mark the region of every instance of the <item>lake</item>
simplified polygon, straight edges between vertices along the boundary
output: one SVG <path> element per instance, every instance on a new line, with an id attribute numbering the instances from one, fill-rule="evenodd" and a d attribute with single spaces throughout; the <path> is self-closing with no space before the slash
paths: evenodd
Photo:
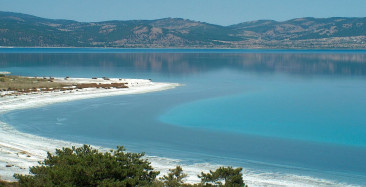
<path id="1" fill-rule="evenodd" d="M 151 79 L 157 82 L 174 82 L 184 85 L 171 90 L 137 95 L 117 96 L 76 101 L 49 105 L 45 107 L 19 110 L 4 114 L 0 118 L 20 131 L 41 136 L 114 148 L 117 145 L 124 145 L 129 151 L 142 152 L 159 157 L 180 159 L 182 165 L 190 165 L 200 163 L 239 166 L 243 167 L 245 171 L 258 174 L 266 173 L 268 178 L 272 177 L 284 182 L 293 175 L 302 176 L 290 180 L 302 180 L 306 185 L 307 176 L 325 179 L 341 183 L 366 185 L 366 51 L 360 50 L 252 50 L 230 49 L 143 49 L 37 48 L 0 48 L 0 71 L 8 71 L 16 75 L 30 76 L 77 77 L 111 77 Z"/>

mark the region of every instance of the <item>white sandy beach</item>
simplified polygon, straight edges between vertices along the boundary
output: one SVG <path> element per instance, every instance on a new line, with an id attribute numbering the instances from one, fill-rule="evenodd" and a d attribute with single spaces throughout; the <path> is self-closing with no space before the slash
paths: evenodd
<path id="1" fill-rule="evenodd" d="M 6 96 L 0 98 L 0 114 L 15 110 L 36 107 L 40 107 L 55 103 L 84 99 L 118 95 L 139 94 L 150 92 L 160 91 L 177 87 L 180 84 L 170 83 L 159 83 L 141 79 L 115 79 L 105 80 L 101 79 L 73 78 L 69 78 L 67 82 L 88 83 L 99 83 L 128 82 L 129 88 L 118 89 L 112 88 L 113 89 L 90 88 L 68 91 L 63 91 L 43 93 L 38 93 L 16 96 Z M 54 152 L 56 148 L 68 147 L 81 145 L 76 143 L 46 138 L 20 132 L 5 123 L 0 121 L 0 179 L 14 182 L 13 173 L 28 174 L 30 166 L 38 165 L 38 161 L 45 160 L 47 152 Z M 348 185 L 336 183 L 336 182 L 312 177 L 295 175 L 289 175 L 277 173 L 256 172 L 248 170 L 244 170 L 244 178 L 246 183 L 250 186 L 346 186 Z M 188 165 L 181 164 L 180 160 L 151 156 L 147 156 L 153 167 L 164 175 L 171 169 L 178 165 L 183 167 L 184 172 L 188 174 L 186 182 L 191 183 L 197 183 L 201 180 L 196 176 L 202 172 L 207 172 L 215 169 L 220 166 L 207 163 L 199 163 Z M 56 78 L 55 81 L 66 81 L 62 78 Z M 105 148 L 92 146 L 102 150 L 109 150 Z"/>

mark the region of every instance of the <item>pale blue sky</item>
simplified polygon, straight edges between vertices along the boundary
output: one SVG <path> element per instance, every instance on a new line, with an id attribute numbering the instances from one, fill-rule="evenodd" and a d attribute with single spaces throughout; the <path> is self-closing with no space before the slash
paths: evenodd
<path id="1" fill-rule="evenodd" d="M 329 17 L 366 17 L 366 0 L 0 0 L 0 11 L 7 11 L 24 13 L 46 18 L 63 19 L 82 21 L 128 20 L 143 19 L 154 19 L 170 17 L 177 18 L 182 18 L 222 25 L 229 25 L 247 21 L 262 19 L 271 19 L 281 21 L 301 17 L 318 17 L 322 18 Z"/>

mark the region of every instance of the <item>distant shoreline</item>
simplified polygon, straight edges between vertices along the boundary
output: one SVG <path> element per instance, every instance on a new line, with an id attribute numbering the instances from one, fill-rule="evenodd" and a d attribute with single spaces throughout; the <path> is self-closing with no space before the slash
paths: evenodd
<path id="1" fill-rule="evenodd" d="M 172 52 L 176 53 L 176 50 L 191 50 L 214 51 L 224 50 L 231 51 L 239 51 L 237 52 L 244 51 L 242 52 L 251 51 L 258 52 L 264 51 L 262 52 L 281 51 L 302 52 L 302 51 L 311 52 L 311 51 L 315 52 L 320 51 L 324 52 L 325 51 L 340 52 L 345 51 L 349 52 L 356 51 L 366 52 L 366 48 L 191 48 L 193 47 L 181 48 L 176 47 L 168 48 L 131 48 L 109 47 L 47 47 L 37 46 L 31 47 L 23 46 L 25 47 L 13 46 L 0 46 L 0 52 L 1 53 L 7 53 L 2 51 L 1 50 L 2 49 L 57 49 L 87 49 L 110 50 L 131 50 L 136 51 L 140 50 L 155 51 L 172 50 Z M 37 52 L 31 52 L 34 53 L 53 53 L 51 52 L 44 51 L 41 51 Z M 161 53 L 170 53 L 165 51 Z M 147 51 L 143 51 L 140 53 L 144 53 Z M 62 52 L 56 52 L 59 53 L 64 53 Z M 114 53 L 112 52 L 106 52 L 109 53 Z M 186 53 L 190 53 L 188 52 L 183 52 Z M 82 53 L 84 52 L 79 52 Z M 118 53 L 120 52 L 115 52 Z"/>

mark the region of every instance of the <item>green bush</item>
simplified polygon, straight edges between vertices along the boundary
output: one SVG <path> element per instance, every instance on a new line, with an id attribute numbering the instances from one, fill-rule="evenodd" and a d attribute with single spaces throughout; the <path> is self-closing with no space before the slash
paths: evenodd
<path id="1" fill-rule="evenodd" d="M 91 148 L 88 144 L 78 148 L 73 147 L 69 148 L 56 149 L 56 155 L 49 154 L 46 159 L 38 166 L 30 167 L 30 175 L 21 175 L 17 174 L 13 175 L 20 181 L 16 185 L 33 187 L 50 186 L 75 186 L 79 187 L 86 186 L 115 187 L 133 187 L 137 186 L 154 187 L 202 187 L 217 186 L 240 187 L 246 186 L 243 181 L 241 172 L 243 168 L 221 167 L 216 170 L 209 173 L 202 173 L 197 177 L 201 178 L 201 183 L 197 184 L 188 184 L 184 183 L 184 178 L 188 176 L 183 172 L 183 170 L 179 165 L 174 169 L 170 169 L 170 172 L 157 180 L 156 177 L 160 172 L 154 171 L 150 164 L 147 160 L 142 159 L 143 153 L 127 153 L 123 147 L 117 147 L 117 150 L 112 150 L 102 154 L 98 150 Z"/>
<path id="2" fill-rule="evenodd" d="M 242 168 L 237 168 L 235 169 L 231 167 L 221 167 L 214 171 L 211 171 L 210 169 L 210 173 L 203 173 L 203 172 L 197 177 L 201 178 L 201 183 L 206 186 L 221 186 L 240 187 L 245 186 L 242 176 L 241 171 L 242 173 Z"/>
<path id="3" fill-rule="evenodd" d="M 82 146 L 84 147 L 76 148 L 74 147 L 70 148 L 56 149 L 56 155 L 51 155 L 49 152 L 47 159 L 40 163 L 42 165 L 29 168 L 32 175 L 23 175 L 15 174 L 15 178 L 19 179 L 20 185 L 25 186 L 143 186 L 152 183 L 160 172 L 153 171 L 153 169 L 148 161 L 140 158 L 145 154 L 141 153 L 126 153 L 124 147 L 117 147 L 117 150 L 104 153 L 101 153 L 87 145 Z"/>
<path id="4" fill-rule="evenodd" d="M 168 175 L 165 175 L 159 179 L 164 183 L 164 186 L 169 187 L 178 187 L 183 185 L 184 184 L 183 180 L 186 176 L 187 178 L 187 174 L 183 173 L 183 169 L 179 166 L 178 166 L 174 169 L 170 169 Z"/>

